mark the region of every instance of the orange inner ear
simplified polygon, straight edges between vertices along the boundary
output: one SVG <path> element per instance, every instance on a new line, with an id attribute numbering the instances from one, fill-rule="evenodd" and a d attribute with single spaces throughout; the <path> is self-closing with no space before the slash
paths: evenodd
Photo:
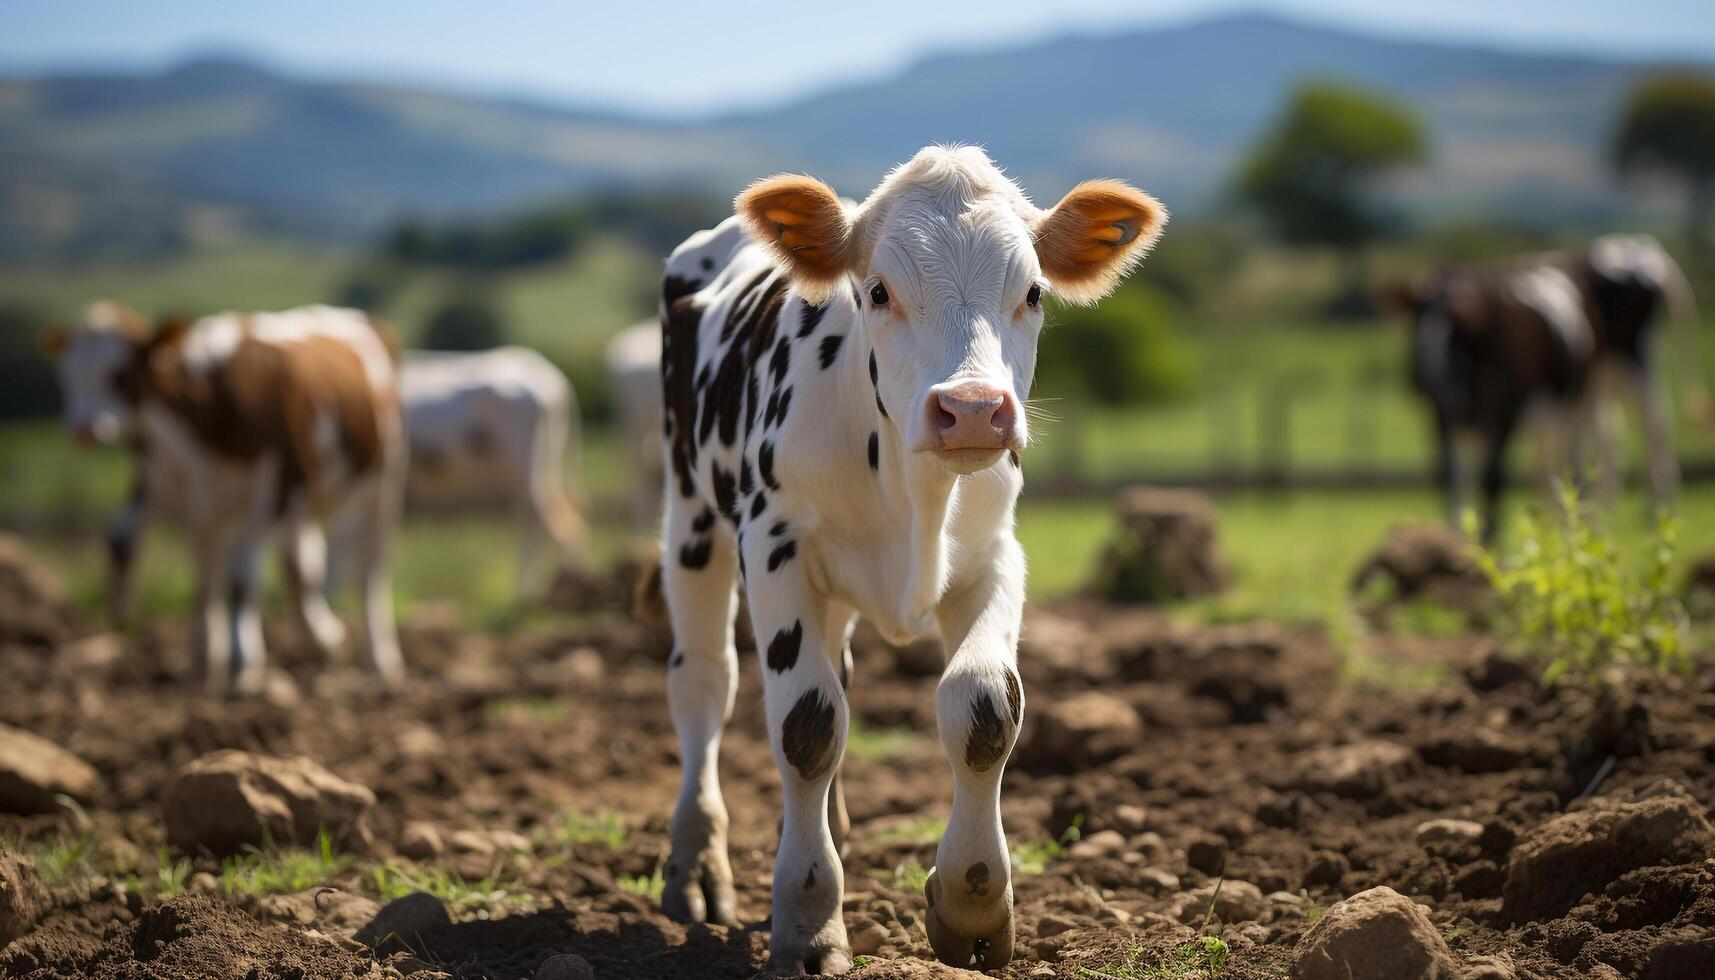
<path id="1" fill-rule="evenodd" d="M 1038 225 L 1036 247 L 1043 269 L 1059 290 L 1075 299 L 1094 299 L 1108 292 L 1129 267 L 1139 259 L 1158 234 L 1165 219 L 1165 210 L 1151 197 L 1119 181 L 1103 180 L 1082 183 L 1064 198 Z"/>
<path id="2" fill-rule="evenodd" d="M 780 175 L 755 182 L 740 195 L 734 206 L 748 232 L 759 241 L 771 245 L 798 277 L 818 282 L 836 279 L 846 271 L 852 231 L 851 219 L 837 195 L 822 182 L 802 175 Z"/>

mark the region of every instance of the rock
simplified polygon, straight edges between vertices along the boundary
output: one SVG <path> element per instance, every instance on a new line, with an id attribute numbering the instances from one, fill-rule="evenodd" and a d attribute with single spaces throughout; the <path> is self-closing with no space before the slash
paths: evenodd
<path id="1" fill-rule="evenodd" d="M 1085 860 L 1118 856 L 1126 850 L 1128 840 L 1116 830 L 1104 830 L 1086 836 L 1072 845 L 1068 853 L 1075 860 Z"/>
<path id="2" fill-rule="evenodd" d="M 55 796 L 64 795 L 83 803 L 92 801 L 99 791 L 100 779 L 95 769 L 78 757 L 54 743 L 27 731 L 0 724 L 0 811 L 18 814 L 53 814 L 62 809 Z"/>
<path id="3" fill-rule="evenodd" d="M 339 778 L 306 757 L 283 759 L 224 749 L 201 757 L 182 767 L 165 790 L 163 808 L 168 842 L 186 853 L 233 854 L 247 845 L 260 846 L 266 843 L 312 845 L 324 829 L 339 847 L 366 848 L 370 840 L 366 818 L 376 799 L 368 788 Z"/>
<path id="4" fill-rule="evenodd" d="M 393 952 L 398 951 L 421 952 L 424 946 L 421 937 L 439 928 L 450 926 L 450 918 L 443 903 L 434 896 L 424 892 L 416 892 L 404 896 L 381 907 L 372 920 L 357 931 L 354 937 L 356 941 L 378 952 Z"/>
<path id="5" fill-rule="evenodd" d="M 1148 811 L 1145 807 L 1134 804 L 1122 804 L 1115 807 L 1112 813 L 1110 822 L 1114 829 L 1128 835 L 1135 835 L 1148 829 Z"/>
<path id="6" fill-rule="evenodd" d="M 848 933 L 848 941 L 853 955 L 876 955 L 889 938 L 886 927 L 872 919 L 864 918 L 855 921 L 852 928 Z"/>
<path id="7" fill-rule="evenodd" d="M 1462 897 L 1469 899 L 1480 899 L 1493 898 L 1500 895 L 1505 883 L 1506 875 L 1494 860 L 1477 860 L 1461 868 L 1455 877 L 1455 888 Z"/>
<path id="8" fill-rule="evenodd" d="M 304 926 L 314 926 L 349 936 L 373 920 L 380 910 L 377 903 L 363 896 L 330 887 L 320 887 L 293 894 L 264 897 L 257 905 L 266 916 Z"/>
<path id="9" fill-rule="evenodd" d="M 1136 876 L 1139 886 L 1147 890 L 1163 893 L 1177 891 L 1181 885 L 1179 877 L 1163 869 L 1154 867 L 1146 867 L 1138 870 Z"/>
<path id="10" fill-rule="evenodd" d="M 1287 916 L 1303 916 L 1308 903 L 1308 899 L 1301 895 L 1285 891 L 1274 891 L 1265 896 L 1267 918 L 1271 921 Z"/>
<path id="11" fill-rule="evenodd" d="M 1096 597 L 1117 602 L 1155 602 L 1207 595 L 1224 591 L 1231 579 L 1217 543 L 1215 507 L 1206 496 L 1190 491 L 1134 487 L 1121 492 L 1114 508 L 1120 526 L 1101 556 L 1089 592 Z"/>
<path id="12" fill-rule="evenodd" d="M 1343 854 L 1333 851 L 1321 850 L 1313 853 L 1303 878 L 1303 886 L 1308 887 L 1329 887 L 1338 886 L 1350 869 L 1350 862 Z"/>
<path id="13" fill-rule="evenodd" d="M 1441 522 L 1400 525 L 1393 527 L 1380 547 L 1370 554 L 1354 576 L 1351 588 L 1356 595 L 1379 589 L 1383 602 L 1427 598 L 1469 613 L 1481 612 L 1492 594 L 1489 584 L 1473 560 L 1468 541 L 1458 532 Z"/>
<path id="14" fill-rule="evenodd" d="M 1049 701 L 1040 708 L 1034 706 L 1025 716 L 1026 735 L 1018 752 L 1023 766 L 1054 771 L 1070 771 L 1116 757 L 1135 748 L 1142 736 L 1142 720 L 1133 706 L 1115 696 L 1098 691 L 1088 691 Z"/>
<path id="15" fill-rule="evenodd" d="M 1633 802 L 1598 800 L 1584 809 L 1560 815 L 1523 834 L 1511 851 L 1503 894 L 1503 912 L 1514 922 L 1551 918 L 1561 915 L 1587 893 L 1600 893 L 1609 883 L 1637 867 L 1700 861 L 1715 848 L 1715 832 L 1696 800 L 1675 786 L 1669 792 Z"/>
<path id="16" fill-rule="evenodd" d="M 1214 918 L 1220 922 L 1231 923 L 1261 920 L 1267 910 L 1262 891 L 1255 885 L 1245 881 L 1227 880 L 1205 885 L 1186 894 L 1175 911 L 1177 920 L 1186 924 L 1200 924 L 1208 913 L 1211 899 L 1214 899 Z"/>
<path id="17" fill-rule="evenodd" d="M 406 824 L 402 830 L 397 846 L 400 854 L 411 859 L 421 861 L 431 861 L 439 859 L 445 852 L 446 846 L 438 829 L 433 824 L 422 821 L 413 821 Z"/>
<path id="18" fill-rule="evenodd" d="M 1497 643 L 1483 650 L 1465 671 L 1466 682 L 1475 690 L 1485 692 L 1497 690 L 1511 684 L 1536 684 L 1540 671 L 1520 656 L 1509 652 Z"/>
<path id="19" fill-rule="evenodd" d="M 576 954 L 560 954 L 548 958 L 539 965 L 535 973 L 535 980 L 595 980 L 594 970 L 586 959 Z"/>
<path id="20" fill-rule="evenodd" d="M 60 582 L 16 535 L 0 532 L 0 643 L 15 643 L 32 646 L 50 646 L 69 638 L 72 631 L 73 615 Z"/>
<path id="21" fill-rule="evenodd" d="M 1423 908 L 1386 886 L 1375 887 L 1330 906 L 1298 943 L 1292 973 L 1294 980 L 1349 980 L 1358 976 L 1370 980 L 1455 980 L 1459 972 L 1449 948 Z"/>
<path id="22" fill-rule="evenodd" d="M 1514 980 L 1515 972 L 1510 963 L 1504 957 L 1488 956 L 1477 956 L 1469 960 L 1461 980 Z"/>
<path id="23" fill-rule="evenodd" d="M 1455 819 L 1436 819 L 1421 823 L 1415 828 L 1414 837 L 1419 846 L 1428 849 L 1438 845 L 1470 846 L 1475 847 L 1481 839 L 1484 829 L 1483 825 L 1474 821 Z"/>
<path id="24" fill-rule="evenodd" d="M 1506 772 L 1520 767 L 1529 759 L 1530 747 L 1521 740 L 1490 728 L 1461 728 L 1420 745 L 1419 753 L 1424 760 L 1433 765 L 1453 767 L 1472 774 Z"/>
<path id="25" fill-rule="evenodd" d="M 189 876 L 186 885 L 186 890 L 194 894 L 214 895 L 222 891 L 222 886 L 219 879 L 212 873 L 205 871 L 198 871 Z"/>
<path id="26" fill-rule="evenodd" d="M 1365 799 L 1377 796 L 1398 777 L 1411 771 L 1416 762 L 1416 755 L 1406 745 L 1379 739 L 1369 739 L 1347 745 L 1323 747 L 1312 751 L 1302 760 L 1297 783 L 1299 788 L 1309 792 L 1321 791 L 1352 799 Z"/>
<path id="27" fill-rule="evenodd" d="M 1280 794 L 1263 787 L 1259 792 L 1255 813 L 1256 820 L 1263 825 L 1279 829 L 1296 829 L 1302 819 L 1305 806 L 1305 797 L 1298 793 Z"/>
<path id="28" fill-rule="evenodd" d="M 1227 857 L 1227 842 L 1217 835 L 1205 834 L 1192 841 L 1187 847 L 1187 863 L 1189 867 L 1212 877 L 1220 875 L 1224 869 Z"/>
<path id="29" fill-rule="evenodd" d="M 0 948 L 30 932 L 48 905 L 48 895 L 32 861 L 27 857 L 0 849 Z"/>

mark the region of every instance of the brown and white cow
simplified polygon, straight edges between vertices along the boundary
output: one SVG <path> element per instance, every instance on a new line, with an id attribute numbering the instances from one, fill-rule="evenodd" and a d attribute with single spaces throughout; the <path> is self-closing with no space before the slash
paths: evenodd
<path id="1" fill-rule="evenodd" d="M 198 569 L 196 638 L 211 691 L 255 692 L 263 682 L 265 655 L 259 601 L 260 558 L 267 538 L 282 534 L 287 582 L 303 627 L 330 654 L 342 641 L 343 629 L 322 595 L 326 553 L 323 525 L 338 512 L 350 512 L 364 604 L 363 649 L 370 667 L 389 685 L 403 678 L 391 596 L 389 550 L 400 504 L 406 460 L 398 396 L 397 351 L 391 333 L 360 312 L 313 305 L 277 313 L 227 313 L 153 328 L 117 303 L 103 302 L 91 305 L 75 327 L 49 332 L 64 391 L 66 425 L 83 441 L 114 443 L 128 439 L 137 463 L 131 500 L 109 533 L 114 562 L 109 597 L 122 617 L 139 534 L 154 517 L 178 518 L 187 528 Z"/>
<path id="2" fill-rule="evenodd" d="M 664 910 L 679 920 L 734 922 L 737 914 L 716 758 L 738 679 L 734 641 L 735 581 L 743 579 L 762 666 L 768 734 L 784 789 L 784 817 L 774 872 L 771 953 L 776 972 L 840 973 L 852 964 L 841 913 L 844 878 L 837 845 L 847 823 L 835 783 L 846 739 L 850 631 L 858 614 L 894 640 L 939 631 L 948 657 L 936 696 L 939 733 L 953 773 L 953 805 L 928 884 L 927 935 L 938 957 L 949 964 L 997 969 L 1012 958 L 1015 929 L 1008 852 L 1000 817 L 1000 781 L 1026 706 L 1016 663 L 1026 564 L 1013 530 L 1029 424 L 1023 408 L 1033 376 L 1045 295 L 1088 304 L 1102 297 L 1146 254 L 1167 217 L 1155 199 L 1114 180 L 1080 184 L 1053 208 L 1036 207 L 978 148 L 929 147 L 892 172 L 862 204 L 847 203 L 814 178 L 783 175 L 757 182 L 738 197 L 734 219 L 690 237 L 668 259 L 664 277 L 662 379 L 665 408 L 663 586 L 675 639 L 666 684 L 684 767 L 663 891 Z"/>
<path id="3" fill-rule="evenodd" d="M 1657 242 L 1645 236 L 1605 236 L 1582 252 L 1535 255 L 1493 265 L 1449 268 L 1383 289 L 1382 305 L 1407 316 L 1411 327 L 1410 356 L 1413 383 L 1431 406 L 1439 436 L 1439 474 L 1452 521 L 1460 520 L 1462 486 L 1460 442 L 1472 438 L 1482 447 L 1483 534 L 1493 534 L 1506 474 L 1506 452 L 1513 434 L 1528 421 L 1538 427 L 1544 477 L 1564 476 L 1583 447 L 1594 447 L 1601 465 L 1603 496 L 1612 499 L 1619 480 L 1612 420 L 1620 401 L 1634 401 L 1642 421 L 1649 485 L 1656 504 L 1666 503 L 1678 486 L 1678 466 L 1673 454 L 1666 385 L 1657 338 L 1662 317 L 1683 328 L 1683 342 L 1695 341 L 1695 307 L 1683 273 Z M 1706 419 L 1708 400 L 1692 354 L 1682 358 L 1688 412 Z"/>

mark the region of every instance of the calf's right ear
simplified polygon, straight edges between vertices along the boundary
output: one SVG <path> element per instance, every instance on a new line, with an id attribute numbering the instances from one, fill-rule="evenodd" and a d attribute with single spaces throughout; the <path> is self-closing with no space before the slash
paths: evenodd
<path id="1" fill-rule="evenodd" d="M 831 296 L 855 262 L 855 233 L 852 213 L 830 187 L 820 181 L 804 175 L 782 174 L 755 181 L 735 199 L 735 210 L 746 232 L 755 240 L 771 249 L 788 269 L 801 294 L 812 303 L 819 303 Z"/>

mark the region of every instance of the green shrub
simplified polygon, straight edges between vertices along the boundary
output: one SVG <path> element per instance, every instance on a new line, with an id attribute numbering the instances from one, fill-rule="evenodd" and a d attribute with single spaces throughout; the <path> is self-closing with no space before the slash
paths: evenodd
<path id="1" fill-rule="evenodd" d="M 1499 594 L 1502 632 L 1514 647 L 1543 660 L 1545 683 L 1576 677 L 1587 684 L 1598 684 L 1606 667 L 1622 664 L 1643 665 L 1662 672 L 1690 672 L 1691 662 L 1687 649 L 1688 617 L 1669 580 L 1676 552 L 1679 523 L 1671 518 L 1662 520 L 1642 567 L 1628 567 L 1601 515 L 1588 513 L 1571 483 L 1562 483 L 1557 490 L 1561 514 L 1528 513 L 1519 524 L 1517 549 L 1506 555 L 1481 547 L 1473 549 L 1479 566 Z M 1476 518 L 1466 514 L 1468 531 Z"/>
<path id="2" fill-rule="evenodd" d="M 1190 350 L 1177 333 L 1174 305 L 1157 287 L 1134 282 L 1092 308 L 1055 305 L 1040 340 L 1036 392 L 1043 395 L 1081 397 L 1106 405 L 1158 403 L 1174 400 L 1190 392 L 1194 379 L 1194 364 Z"/>

